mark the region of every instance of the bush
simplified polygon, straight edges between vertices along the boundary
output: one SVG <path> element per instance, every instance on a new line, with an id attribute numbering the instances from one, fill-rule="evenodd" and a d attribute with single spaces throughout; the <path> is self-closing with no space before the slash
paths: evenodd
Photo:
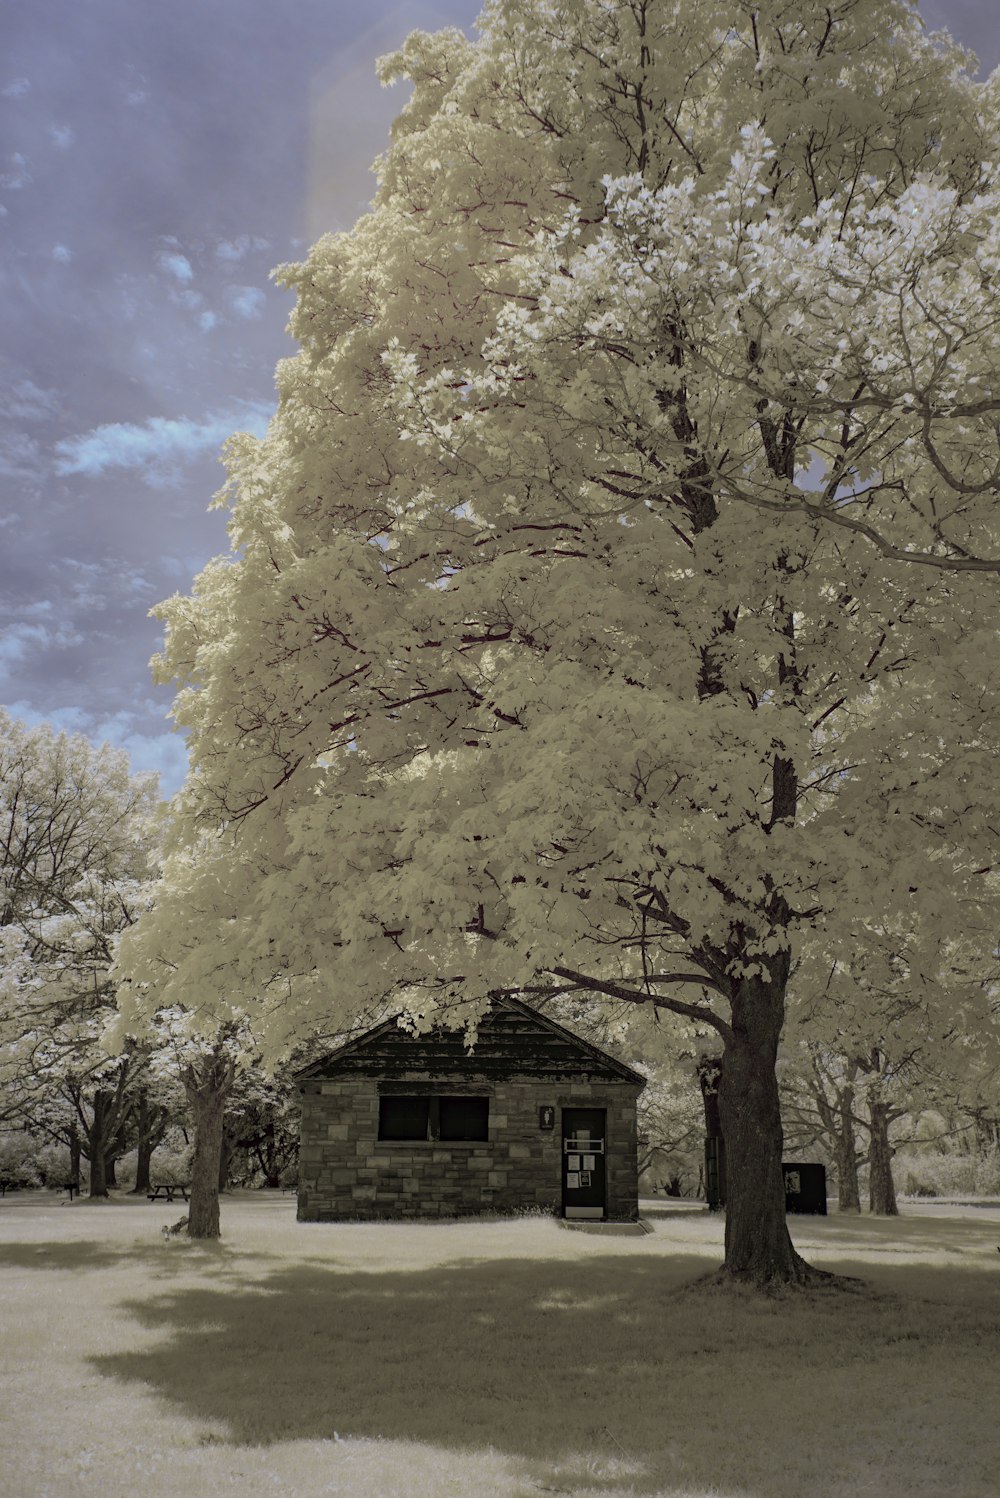
<path id="1" fill-rule="evenodd" d="M 928 1198 L 943 1197 L 968 1197 L 981 1194 L 977 1183 L 977 1157 L 974 1153 L 951 1152 L 946 1153 L 907 1151 L 900 1150 L 894 1161 L 894 1173 L 901 1195 Z"/>
<path id="2" fill-rule="evenodd" d="M 36 1164 L 42 1185 L 50 1187 L 62 1186 L 70 1180 L 73 1174 L 72 1160 L 69 1148 L 62 1143 L 48 1142 L 41 1146 L 36 1156 Z M 82 1162 L 81 1170 L 86 1171 L 86 1162 Z"/>
<path id="3" fill-rule="evenodd" d="M 117 1190 L 130 1191 L 135 1187 L 137 1164 L 137 1152 L 132 1150 L 119 1158 L 116 1163 L 116 1172 Z"/>
<path id="4" fill-rule="evenodd" d="M 0 1176 L 8 1187 L 36 1187 L 42 1183 L 36 1160 L 40 1148 L 37 1140 L 25 1132 L 17 1132 L 0 1135 Z"/>
<path id="5" fill-rule="evenodd" d="M 153 1183 L 173 1185 L 190 1183 L 193 1145 L 188 1143 L 179 1129 L 173 1127 L 167 1133 L 163 1140 L 156 1148 L 153 1154 L 150 1167 L 150 1176 Z"/>
<path id="6" fill-rule="evenodd" d="M 975 1190 L 977 1195 L 993 1197 L 1000 1197 L 1000 1146 L 995 1146 L 985 1154 L 977 1155 L 975 1165 Z"/>

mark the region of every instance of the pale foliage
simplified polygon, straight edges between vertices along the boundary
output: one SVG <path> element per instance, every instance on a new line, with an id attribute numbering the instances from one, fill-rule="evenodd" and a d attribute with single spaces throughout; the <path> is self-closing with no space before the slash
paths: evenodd
<path id="1" fill-rule="evenodd" d="M 136 1054 L 112 1061 L 100 1045 L 102 1029 L 116 996 L 109 974 L 121 933 L 148 904 L 156 867 L 156 847 L 161 811 L 155 776 L 130 776 L 127 755 L 106 745 L 97 748 L 81 736 L 57 734 L 45 724 L 32 729 L 0 712 L 0 1115 L 27 1116 L 56 1136 L 88 1125 L 87 1100 L 97 1090 L 112 1094 L 127 1087 L 141 1061 Z"/>
<path id="2" fill-rule="evenodd" d="M 312 1019 L 391 993 L 424 1024 L 437 1005 L 472 1023 L 490 990 L 578 984 L 676 1007 L 727 1032 L 726 1000 L 754 976 L 780 985 L 790 962 L 809 991 L 870 1006 L 903 984 L 940 1008 L 955 1000 L 950 941 L 959 932 L 973 970 L 967 1023 L 982 1019 L 980 981 L 997 932 L 996 832 L 1000 673 L 996 648 L 999 192 L 993 83 L 971 85 L 951 44 L 927 39 L 903 0 L 656 0 L 613 7 L 595 0 L 497 0 L 476 46 L 453 32 L 413 36 L 383 70 L 413 80 L 370 215 L 279 273 L 299 297 L 291 325 L 302 351 L 278 368 L 279 412 L 262 442 L 242 434 L 229 444 L 232 552 L 161 609 L 168 637 L 158 676 L 179 686 L 174 714 L 189 734 L 194 770 L 178 803 L 177 846 L 158 905 L 124 955 L 138 994 L 198 1004 L 207 1026 L 259 995 L 256 1026 L 276 1050 Z"/>

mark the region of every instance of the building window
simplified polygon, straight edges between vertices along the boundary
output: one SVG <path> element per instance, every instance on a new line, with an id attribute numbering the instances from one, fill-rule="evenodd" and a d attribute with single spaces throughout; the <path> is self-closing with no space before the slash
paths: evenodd
<path id="1" fill-rule="evenodd" d="M 429 1106 L 431 1099 L 427 1096 L 388 1096 L 380 1097 L 378 1139 L 383 1140 L 426 1140 L 429 1136 Z"/>
<path id="2" fill-rule="evenodd" d="M 443 1141 L 484 1141 L 488 1139 L 488 1119 L 489 1097 L 467 1096 L 433 1098 L 439 1105 L 439 1138 Z"/>
<path id="3" fill-rule="evenodd" d="M 431 1095 L 415 1096 L 383 1094 L 379 1100 L 379 1141 L 417 1141 L 468 1142 L 488 1140 L 489 1098 L 479 1096 L 441 1096 Z"/>

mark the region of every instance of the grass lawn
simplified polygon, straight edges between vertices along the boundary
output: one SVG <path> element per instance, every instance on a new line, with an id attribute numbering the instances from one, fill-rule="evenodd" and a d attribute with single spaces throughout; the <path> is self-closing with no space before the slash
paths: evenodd
<path id="1" fill-rule="evenodd" d="M 420 1225 L 298 1225 L 293 1197 L 247 1192 L 224 1200 L 221 1245 L 166 1241 L 159 1230 L 184 1208 L 121 1198 L 102 1206 L 24 1191 L 0 1202 L 0 1495 L 4 1498 L 212 1498 L 216 1495 L 375 1498 L 525 1498 L 558 1492 L 584 1498 L 999 1498 L 1000 1485 L 1000 1208 L 910 1206 L 900 1219 L 792 1219 L 794 1241 L 811 1262 L 864 1279 L 852 1293 L 819 1291 L 766 1301 L 691 1283 L 721 1261 L 722 1222 L 685 1204 L 645 1203 L 648 1236 L 575 1231 L 541 1218 Z"/>

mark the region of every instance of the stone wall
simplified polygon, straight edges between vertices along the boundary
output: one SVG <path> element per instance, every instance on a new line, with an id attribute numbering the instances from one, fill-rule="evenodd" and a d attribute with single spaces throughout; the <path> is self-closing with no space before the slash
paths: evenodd
<path id="1" fill-rule="evenodd" d="M 606 1107 L 608 1219 L 631 1221 L 637 1217 L 636 1085 L 625 1082 L 530 1079 L 481 1083 L 473 1077 L 443 1081 L 433 1087 L 441 1093 L 469 1092 L 490 1097 L 488 1142 L 378 1141 L 379 1085 L 376 1078 L 354 1075 L 335 1080 L 310 1081 L 303 1085 L 298 1208 L 299 1221 L 321 1221 L 451 1217 L 534 1209 L 561 1212 L 561 1108 L 566 1107 Z M 540 1129 L 537 1113 L 542 1105 L 556 1106 L 555 1128 Z"/>

